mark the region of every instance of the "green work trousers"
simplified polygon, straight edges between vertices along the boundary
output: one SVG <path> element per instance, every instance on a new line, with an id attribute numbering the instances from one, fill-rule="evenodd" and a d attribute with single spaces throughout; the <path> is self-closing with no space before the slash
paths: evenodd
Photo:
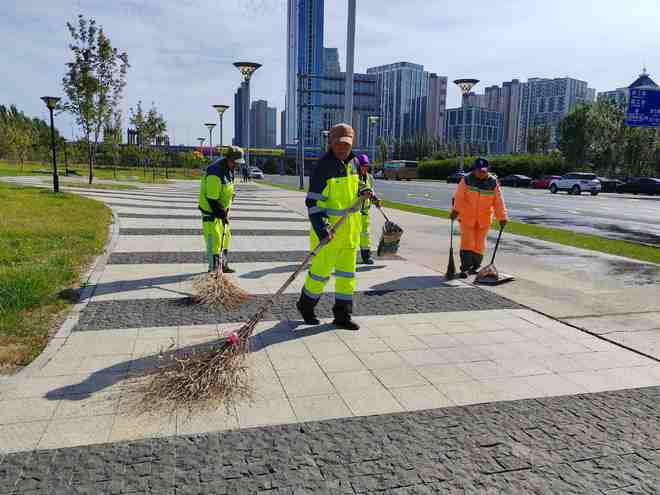
<path id="1" fill-rule="evenodd" d="M 327 283 L 330 279 L 330 275 L 334 272 L 335 278 L 335 296 L 337 305 L 352 307 L 353 295 L 356 285 L 356 248 L 333 248 L 325 245 L 320 251 L 313 261 L 306 278 L 303 293 L 313 300 L 318 300 L 321 296 Z"/>

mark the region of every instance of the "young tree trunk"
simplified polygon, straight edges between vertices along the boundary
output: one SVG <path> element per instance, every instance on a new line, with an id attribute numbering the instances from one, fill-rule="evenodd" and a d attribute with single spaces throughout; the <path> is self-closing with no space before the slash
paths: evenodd
<path id="1" fill-rule="evenodd" d="M 93 148 L 91 142 L 90 142 L 88 146 L 88 158 L 89 172 L 88 181 L 90 185 L 92 184 L 93 180 Z"/>

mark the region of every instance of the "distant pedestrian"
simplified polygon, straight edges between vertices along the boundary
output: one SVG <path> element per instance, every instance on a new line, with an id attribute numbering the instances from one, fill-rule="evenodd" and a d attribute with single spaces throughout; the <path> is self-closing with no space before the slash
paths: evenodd
<path id="1" fill-rule="evenodd" d="M 502 227 L 507 223 L 508 217 L 500 186 L 495 176 L 489 173 L 490 164 L 486 158 L 477 158 L 470 169 L 470 173 L 463 177 L 454 196 L 454 202 L 451 214 L 452 219 L 458 218 L 460 224 L 461 236 L 460 259 L 461 259 L 460 276 L 465 279 L 468 274 L 476 274 L 481 266 L 486 245 L 486 238 L 492 222 L 494 214 Z"/>
<path id="2" fill-rule="evenodd" d="M 247 166 L 248 165 L 244 163 L 241 168 L 242 174 L 242 182 L 245 183 L 249 182 L 249 171 Z"/>

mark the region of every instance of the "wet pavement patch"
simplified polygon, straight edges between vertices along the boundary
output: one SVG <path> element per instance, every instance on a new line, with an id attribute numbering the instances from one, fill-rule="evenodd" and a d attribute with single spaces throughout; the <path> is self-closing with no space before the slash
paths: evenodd
<path id="1" fill-rule="evenodd" d="M 78 447 L 0 455 L 0 489 L 6 494 L 139 493 L 168 494 L 306 494 L 349 495 L 377 493 L 399 495 L 454 493 L 466 494 L 656 494 L 660 475 L 660 424 L 657 420 L 660 387 L 561 397 L 532 399 L 371 416 L 291 424 Z"/>
<path id="2" fill-rule="evenodd" d="M 514 240 L 510 239 L 501 241 L 500 249 L 506 252 L 529 256 L 548 257 L 544 262 L 555 266 L 569 267 L 573 271 L 589 271 L 592 277 L 612 278 L 622 282 L 624 286 L 631 287 L 660 284 L 660 266 L 653 264 L 598 254 L 591 254 L 587 251 L 572 249 L 533 240 L 520 238 Z"/>
<path id="3" fill-rule="evenodd" d="M 81 331 L 186 325 L 243 322 L 251 318 L 271 295 L 262 294 L 245 303 L 240 309 L 232 311 L 194 304 L 190 298 L 123 300 L 91 302 L 84 309 L 75 331 Z M 355 292 L 354 316 L 389 315 L 503 309 L 521 309 L 520 305 L 499 295 L 477 288 L 457 288 L 441 286 L 412 290 L 386 290 Z M 300 295 L 288 293 L 281 296 L 276 304 L 264 316 L 264 320 L 280 320 L 300 318 L 295 305 Z M 333 294 L 325 294 L 317 307 L 317 315 L 322 318 L 332 318 Z"/>
<path id="4" fill-rule="evenodd" d="M 109 256 L 108 264 L 184 264 L 207 263 L 206 253 L 201 252 L 134 252 L 130 253 L 114 253 Z M 309 252 L 305 251 L 239 251 L 235 252 L 233 250 L 230 254 L 231 263 L 280 262 L 302 262 Z"/>
<path id="5" fill-rule="evenodd" d="M 124 228 L 120 230 L 120 236 L 158 236 L 197 235 L 202 236 L 202 229 L 192 229 L 184 228 L 180 229 L 164 228 Z M 262 229 L 235 229 L 231 228 L 232 236 L 269 236 L 300 237 L 309 236 L 309 230 Z"/>

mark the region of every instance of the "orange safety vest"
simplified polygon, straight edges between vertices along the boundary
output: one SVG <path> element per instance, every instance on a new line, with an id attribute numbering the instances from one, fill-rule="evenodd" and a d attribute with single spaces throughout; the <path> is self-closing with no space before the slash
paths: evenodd
<path id="1" fill-rule="evenodd" d="M 507 219 L 507 212 L 502 195 L 500 186 L 497 180 L 493 175 L 489 175 L 485 180 L 479 180 L 472 172 L 462 179 L 454 196 L 454 209 L 459 212 L 459 221 L 464 224 L 469 225 L 477 225 L 481 227 L 489 226 L 492 222 L 494 213 L 498 220 L 503 220 Z"/>

